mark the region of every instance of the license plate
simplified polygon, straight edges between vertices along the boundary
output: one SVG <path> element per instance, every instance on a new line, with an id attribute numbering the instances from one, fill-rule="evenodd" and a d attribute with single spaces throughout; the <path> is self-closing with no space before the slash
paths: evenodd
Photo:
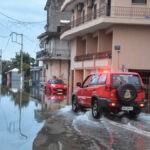
<path id="1" fill-rule="evenodd" d="M 58 92 L 57 94 L 59 95 L 63 95 L 63 93 Z"/>
<path id="2" fill-rule="evenodd" d="M 122 110 L 131 111 L 133 110 L 133 107 L 131 106 L 124 106 L 123 105 Z"/>
<path id="3" fill-rule="evenodd" d="M 64 91 L 61 89 L 57 89 L 57 91 Z"/>

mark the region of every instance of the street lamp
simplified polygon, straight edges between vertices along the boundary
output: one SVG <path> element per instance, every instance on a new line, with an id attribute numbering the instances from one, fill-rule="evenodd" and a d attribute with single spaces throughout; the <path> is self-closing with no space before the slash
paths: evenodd
<path id="1" fill-rule="evenodd" d="M 21 45 L 20 54 L 21 60 L 20 64 L 21 62 L 20 67 L 21 74 L 20 79 L 20 89 L 24 88 L 23 87 L 23 34 L 19 34 L 15 32 L 13 32 L 9 35 L 12 36 L 12 42 L 14 42 L 20 45 Z M 21 38 L 21 41 L 18 40 L 18 36 L 22 37 Z"/>

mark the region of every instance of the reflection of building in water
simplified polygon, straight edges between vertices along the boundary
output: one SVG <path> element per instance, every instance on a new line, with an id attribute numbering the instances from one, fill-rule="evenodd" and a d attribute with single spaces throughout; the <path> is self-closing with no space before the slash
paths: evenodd
<path id="1" fill-rule="evenodd" d="M 35 66 L 37 67 L 32 67 L 30 68 L 31 80 L 31 85 L 34 86 L 39 86 L 43 83 L 44 79 L 44 75 L 42 73 L 42 68 L 43 70 L 42 66 Z"/>
<path id="2" fill-rule="evenodd" d="M 54 95 L 46 94 L 43 92 L 42 91 L 41 98 L 41 108 L 35 110 L 35 116 L 36 120 L 40 122 L 40 121 L 44 120 L 44 114 L 46 115 L 47 112 L 50 112 L 58 110 L 61 108 L 65 107 L 67 103 L 66 96 L 67 95 Z"/>
<path id="3" fill-rule="evenodd" d="M 42 94 L 43 90 L 42 92 L 40 86 L 33 86 L 31 87 L 30 88 L 30 96 L 34 98 L 39 100 L 40 102 L 42 98 Z"/>
<path id="4" fill-rule="evenodd" d="M 34 96 L 38 96 L 37 97 L 36 99 L 40 100 L 40 104 L 38 108 L 38 109 L 35 110 L 34 113 L 36 120 L 39 122 L 43 121 L 47 115 L 49 116 L 50 114 L 49 113 L 60 109 L 66 106 L 67 102 L 67 98 L 66 95 L 51 95 L 47 93 L 45 95 L 45 92 L 41 90 L 37 91 L 39 90 L 35 88 L 31 88 L 31 92 L 32 91 L 31 93 L 33 94 L 32 92 L 35 92 L 34 95 Z M 38 102 L 37 103 L 38 105 Z"/>
<path id="5" fill-rule="evenodd" d="M 42 110 L 48 110 L 52 111 L 57 110 L 61 108 L 65 107 L 66 103 L 67 105 L 66 95 L 53 95 L 48 94 L 44 95 L 44 96 L 42 100 Z"/>
<path id="6" fill-rule="evenodd" d="M 6 74 L 7 84 L 6 82 L 7 87 L 10 87 L 10 90 L 13 92 L 17 92 L 20 88 L 20 80 L 21 74 L 19 73 L 19 69 L 15 68 L 11 70 L 10 70 L 4 74 Z"/>

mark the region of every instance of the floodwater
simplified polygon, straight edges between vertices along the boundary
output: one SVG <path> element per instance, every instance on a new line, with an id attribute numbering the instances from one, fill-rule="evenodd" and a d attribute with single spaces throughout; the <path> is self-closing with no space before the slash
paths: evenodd
<path id="1" fill-rule="evenodd" d="M 150 114 L 142 113 L 139 116 L 137 120 L 131 120 L 125 117 L 121 118 L 117 118 L 113 116 L 104 116 L 100 119 L 96 120 L 92 117 L 90 109 L 86 111 L 82 112 L 74 113 L 71 109 L 71 105 L 67 105 L 67 99 L 65 95 L 51 95 L 44 92 L 42 88 L 38 87 L 27 88 L 29 92 L 20 91 L 16 88 L 10 88 L 2 87 L 0 90 L 0 137 L 1 144 L 0 145 L 0 150 L 67 150 L 132 150 L 150 150 Z"/>
<path id="2" fill-rule="evenodd" d="M 38 101 L 30 96 L 29 93 L 23 92 L 19 92 L 17 88 L 8 88 L 2 87 L 1 89 L 0 102 L 0 118 L 1 122 L 0 125 L 0 142 L 1 140 L 0 149 L 3 150 L 28 150 L 32 149 L 32 143 L 38 132 L 42 127 L 44 123 L 44 120 L 39 119 L 38 116 L 35 115 L 37 110 L 41 107 Z"/>
<path id="3" fill-rule="evenodd" d="M 16 84 L 15 84 L 10 87 L 0 87 L 0 121 L 1 119 L 0 128 L 0 139 L 1 143 L 0 146 L 0 150 L 32 150 L 33 144 L 33 142 L 36 137 L 38 133 L 44 125 L 47 118 L 49 118 L 51 112 L 53 113 L 66 105 L 66 96 L 62 95 L 58 96 L 54 95 L 46 94 L 45 93 L 41 87 L 33 87 L 27 88 L 25 89 L 29 91 L 22 90 L 24 91 L 20 91 L 20 86 Z"/>

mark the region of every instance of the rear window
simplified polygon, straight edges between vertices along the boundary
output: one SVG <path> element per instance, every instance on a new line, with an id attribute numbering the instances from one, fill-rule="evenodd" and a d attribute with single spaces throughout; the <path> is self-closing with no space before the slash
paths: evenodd
<path id="1" fill-rule="evenodd" d="M 139 77 L 136 75 L 122 74 L 113 74 L 112 77 L 112 85 L 115 89 L 116 88 L 124 84 L 130 84 L 134 85 L 136 89 L 141 89 L 141 86 Z"/>
<path id="2" fill-rule="evenodd" d="M 63 84 L 65 83 L 61 80 L 57 79 L 56 80 L 52 80 L 51 83 L 54 84 Z"/>

